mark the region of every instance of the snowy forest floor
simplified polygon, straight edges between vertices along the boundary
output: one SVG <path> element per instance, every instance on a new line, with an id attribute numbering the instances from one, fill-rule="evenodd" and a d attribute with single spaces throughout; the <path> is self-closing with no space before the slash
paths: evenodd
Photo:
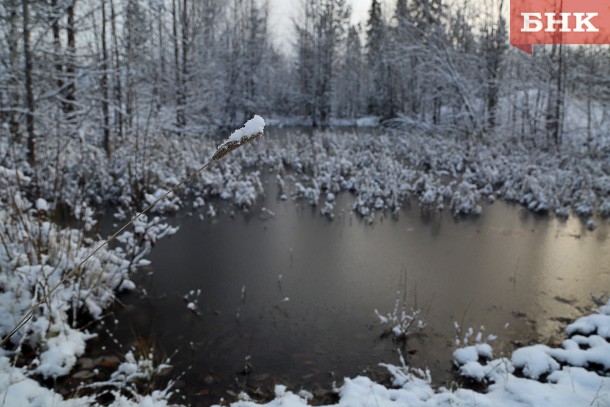
<path id="1" fill-rule="evenodd" d="M 530 210 L 565 217 L 575 214 L 592 230 L 610 215 L 610 139 L 602 137 L 594 148 L 577 139 L 569 140 L 558 150 L 537 149 L 531 142 L 496 136 L 483 140 L 379 130 L 312 131 L 295 129 L 270 129 L 267 136 L 206 170 L 179 195 L 164 200 L 154 209 L 159 216 L 145 218 L 136 224 L 133 232 L 123 232 L 116 245 L 102 250 L 80 272 L 68 279 L 13 339 L 12 348 L 1 355 L 0 392 L 6 405 L 32 404 L 61 405 L 63 397 L 31 380 L 56 379 L 68 374 L 86 350 L 88 320 L 97 320 L 114 300 L 117 290 L 134 289 L 128 275 L 140 265 L 156 240 L 176 232 L 159 217 L 189 204 L 208 207 L 208 217 L 216 214 L 211 197 L 219 197 L 246 211 L 264 192 L 261 180 L 263 170 L 276 175 L 281 199 L 302 199 L 319 208 L 322 215 L 333 218 L 335 194 L 346 191 L 353 195 L 353 210 L 373 223 L 380 210 L 398 215 L 407 200 L 417 199 L 425 210 L 449 209 L 456 217 L 479 215 L 486 201 L 501 199 L 522 204 Z M 32 306 L 104 239 L 92 234 L 98 213 L 106 205 L 114 205 L 123 219 L 156 199 L 209 158 L 216 149 L 215 141 L 202 137 L 169 137 L 164 134 L 150 134 L 134 143 L 118 146 L 110 159 L 84 137 L 76 140 L 44 140 L 39 148 L 43 152 L 38 172 L 16 158 L 15 146 L 3 145 L 2 186 L 0 268 L 0 332 L 3 337 Z M 454 355 L 462 375 L 490 384 L 487 395 L 465 390 L 433 390 L 427 373 L 388 365 L 397 389 L 388 389 L 365 378 L 348 379 L 340 390 L 340 405 L 560 405 L 608 405 L 610 357 L 610 305 L 604 306 L 597 314 L 581 318 L 566 329 L 571 337 L 557 350 L 542 345 L 518 349 L 510 359 L 492 359 L 491 348 L 483 342 L 463 349 Z M 102 395 L 118 405 L 164 404 L 171 394 L 171 388 L 151 392 L 149 385 L 167 366 L 153 364 L 152 356 L 129 353 L 109 379 L 91 386 L 93 395 L 65 401 L 66 405 L 89 405 Z M 278 385 L 277 399 L 268 405 L 304 405 L 310 394 L 295 395 Z M 58 219 L 59 208 L 69 209 L 68 221 Z M 254 405 L 242 395 L 238 406 Z M 23 363 L 22 353 L 34 354 L 22 367 Z"/>

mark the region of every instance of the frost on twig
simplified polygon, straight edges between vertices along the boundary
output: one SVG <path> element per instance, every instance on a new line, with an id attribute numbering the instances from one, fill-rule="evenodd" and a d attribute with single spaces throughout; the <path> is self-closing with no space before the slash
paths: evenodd
<path id="1" fill-rule="evenodd" d="M 395 306 L 392 312 L 382 315 L 376 308 L 374 311 L 382 325 L 387 325 L 389 329 L 398 340 L 406 340 L 411 335 L 423 329 L 426 325 L 424 320 L 421 316 L 421 309 L 413 309 L 407 310 L 406 306 L 399 296 L 400 292 L 398 292 Z"/>
<path id="2" fill-rule="evenodd" d="M 212 161 L 217 161 L 241 146 L 259 137 L 264 133 L 265 121 L 261 116 L 257 115 L 245 123 L 243 127 L 232 133 L 227 140 L 226 140 L 218 147 L 216 152 L 212 158 Z"/>

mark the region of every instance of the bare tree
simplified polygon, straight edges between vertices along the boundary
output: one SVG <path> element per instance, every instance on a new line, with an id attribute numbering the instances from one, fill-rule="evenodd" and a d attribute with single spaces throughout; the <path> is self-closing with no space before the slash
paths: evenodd
<path id="1" fill-rule="evenodd" d="M 100 0 L 101 16 L 101 50 L 102 54 L 101 59 L 102 62 L 101 67 L 102 68 L 101 83 L 100 82 L 102 96 L 103 146 L 107 156 L 111 157 L 110 130 L 109 103 L 110 98 L 108 84 L 108 73 L 109 63 L 107 46 L 106 19 L 106 0 Z"/>
<path id="2" fill-rule="evenodd" d="M 23 34 L 23 45 L 24 65 L 26 104 L 26 117 L 27 139 L 27 160 L 33 168 L 36 160 L 35 145 L 35 122 L 34 118 L 35 112 L 32 71 L 32 59 L 30 39 L 30 19 L 29 0 L 22 0 L 22 12 Z"/>

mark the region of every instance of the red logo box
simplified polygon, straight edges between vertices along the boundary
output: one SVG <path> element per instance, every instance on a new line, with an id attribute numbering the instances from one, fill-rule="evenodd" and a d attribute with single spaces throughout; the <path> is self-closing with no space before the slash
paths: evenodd
<path id="1" fill-rule="evenodd" d="M 532 44 L 610 44 L 610 0 L 511 0 L 510 7 L 510 44 L 532 55 Z"/>

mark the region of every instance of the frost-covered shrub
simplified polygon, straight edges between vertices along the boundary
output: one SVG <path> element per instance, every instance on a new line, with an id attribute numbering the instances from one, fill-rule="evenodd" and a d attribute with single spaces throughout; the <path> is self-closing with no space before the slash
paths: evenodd
<path id="1" fill-rule="evenodd" d="M 20 173 L 1 168 L 9 177 L 0 179 L 0 264 L 0 336 L 5 337 L 35 305 L 40 302 L 31 319 L 10 339 L 13 345 L 18 346 L 24 341 L 41 353 L 33 367 L 44 377 L 57 377 L 68 374 L 76 362 L 76 358 L 84 353 L 85 342 L 93 336 L 77 329 L 79 315 L 84 314 L 96 319 L 101 317 L 104 309 L 112 303 L 118 290 L 134 288 L 129 276 L 131 269 L 147 262 L 142 258 L 147 254 L 155 240 L 176 230 L 161 223 L 158 217 L 149 222 L 145 216 L 134 223 L 135 232 L 124 232 L 117 240 L 122 243 L 114 248 L 106 246 L 94 252 L 104 241 L 93 237 L 91 231 L 96 222 L 93 211 L 84 201 L 74 208 L 73 221 L 79 228 L 61 226 L 49 219 L 54 210 L 50 203 L 39 197 L 33 205 L 14 185 L 15 177 L 19 177 L 19 184 L 23 187 L 29 180 Z"/>
<path id="2" fill-rule="evenodd" d="M 390 332 L 398 339 L 404 340 L 413 334 L 422 330 L 426 325 L 424 320 L 421 314 L 421 310 L 412 308 L 408 309 L 405 303 L 400 297 L 400 293 L 397 293 L 397 299 L 393 310 L 386 314 L 381 314 L 376 308 L 374 311 L 379 320 L 380 324 L 386 326 L 389 332 Z"/>
<path id="3" fill-rule="evenodd" d="M 450 205 L 455 216 L 462 215 L 468 215 L 472 214 L 477 215 L 481 214 L 482 208 L 478 203 L 480 200 L 480 194 L 475 185 L 466 181 L 462 181 L 458 186 L 451 200 Z"/>
<path id="4" fill-rule="evenodd" d="M 282 171 L 290 171 L 294 176 L 294 198 L 318 203 L 318 197 L 327 193 L 350 192 L 354 195 L 352 209 L 366 219 L 372 212 L 389 209 L 394 212 L 400 209 L 407 199 L 414 198 L 423 206 L 430 206 L 442 209 L 449 206 L 455 216 L 480 214 L 483 201 L 493 202 L 498 198 L 518 202 L 534 212 L 555 212 L 558 216 L 568 217 L 571 209 L 584 218 L 596 213 L 604 214 L 610 211 L 603 205 L 610 184 L 603 166 L 605 158 L 567 153 L 545 152 L 516 143 L 507 143 L 499 136 L 491 134 L 489 139 L 472 147 L 451 135 L 435 136 L 423 136 L 388 130 L 386 135 L 345 133 L 338 136 L 323 131 L 303 137 L 297 130 L 280 143 L 269 142 L 266 147 L 271 158 L 266 160 L 265 154 L 259 154 L 259 165 L 276 166 L 280 158 Z"/>

